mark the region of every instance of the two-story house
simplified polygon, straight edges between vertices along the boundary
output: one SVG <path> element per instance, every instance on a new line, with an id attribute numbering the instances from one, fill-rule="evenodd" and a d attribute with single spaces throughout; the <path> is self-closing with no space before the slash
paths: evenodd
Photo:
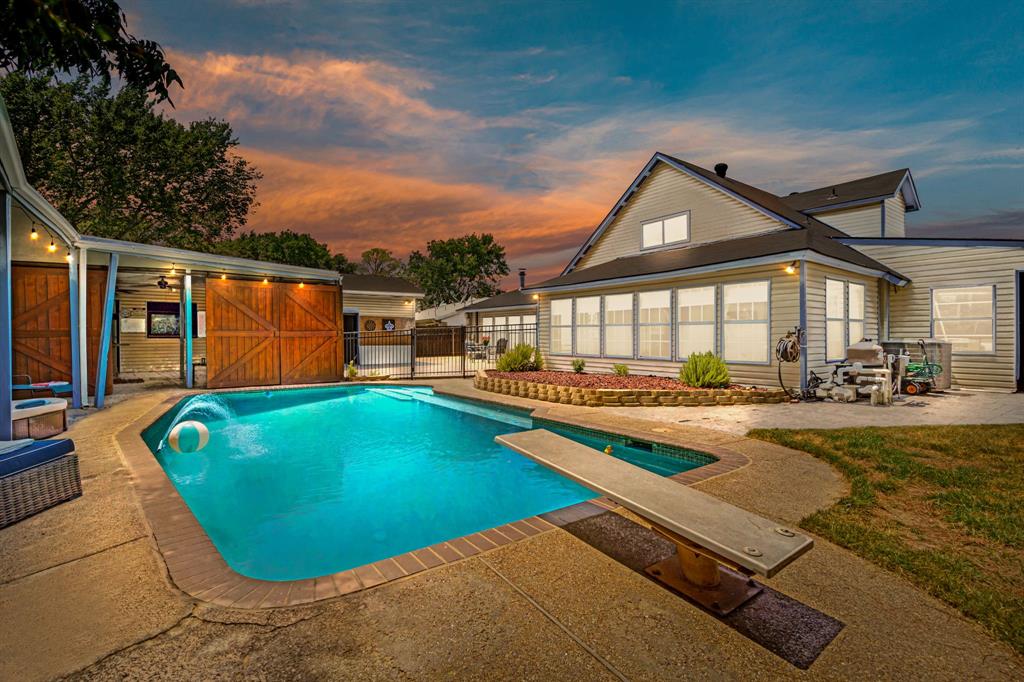
<path id="1" fill-rule="evenodd" d="M 570 369 L 573 358 L 585 358 L 588 371 L 611 371 L 613 363 L 626 363 L 633 373 L 675 376 L 691 352 L 712 351 L 727 361 L 734 382 L 776 386 L 778 366 L 773 349 L 778 339 L 797 326 L 806 330 L 806 347 L 800 362 L 783 365 L 783 380 L 790 386 L 801 385 L 812 370 L 823 376 L 845 357 L 847 345 L 860 340 L 938 338 L 953 342 L 953 382 L 959 386 L 1013 391 L 1021 389 L 1021 293 L 1024 264 L 1024 240 L 905 238 L 904 215 L 921 207 L 911 173 L 906 169 L 781 197 L 730 178 L 725 163 L 711 171 L 662 153 L 655 153 L 558 277 L 527 287 L 520 295 L 536 296 L 540 347 L 551 369 Z"/>

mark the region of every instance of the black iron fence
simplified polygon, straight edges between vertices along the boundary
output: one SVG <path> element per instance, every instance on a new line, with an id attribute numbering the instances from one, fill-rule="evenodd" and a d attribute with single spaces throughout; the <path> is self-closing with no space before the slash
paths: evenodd
<path id="1" fill-rule="evenodd" d="M 344 333 L 345 364 L 353 363 L 361 376 L 388 376 L 394 378 L 457 377 L 471 376 L 479 369 L 494 369 L 499 357 L 518 344 L 537 345 L 537 325 L 533 324 L 444 327 L 429 327 L 390 331 L 357 331 Z"/>

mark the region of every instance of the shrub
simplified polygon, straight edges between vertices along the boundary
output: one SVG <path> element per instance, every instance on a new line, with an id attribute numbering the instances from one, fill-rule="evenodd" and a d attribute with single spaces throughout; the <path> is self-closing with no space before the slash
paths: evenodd
<path id="1" fill-rule="evenodd" d="M 721 388 L 730 385 L 730 375 L 725 362 L 711 352 L 692 353 L 680 371 L 680 381 L 693 388 Z"/>
<path id="2" fill-rule="evenodd" d="M 502 372 L 512 372 L 537 371 L 543 363 L 538 350 L 528 344 L 518 344 L 499 357 L 496 364 L 497 371 Z"/>
<path id="3" fill-rule="evenodd" d="M 533 357 L 534 361 L 534 368 L 537 372 L 543 370 L 545 365 L 544 360 L 538 347 L 534 349 L 534 353 Z"/>
<path id="4" fill-rule="evenodd" d="M 572 367 L 574 372 L 578 374 L 583 373 L 585 368 L 586 362 L 582 359 L 574 359 L 572 363 Z"/>
<path id="5" fill-rule="evenodd" d="M 347 375 L 350 380 L 355 380 L 358 375 L 358 371 L 355 365 L 355 361 L 353 360 L 348 363 L 347 370 Z"/>
<path id="6" fill-rule="evenodd" d="M 613 370 L 615 375 L 622 376 L 629 376 L 629 369 L 627 365 L 618 363 L 613 365 Z"/>

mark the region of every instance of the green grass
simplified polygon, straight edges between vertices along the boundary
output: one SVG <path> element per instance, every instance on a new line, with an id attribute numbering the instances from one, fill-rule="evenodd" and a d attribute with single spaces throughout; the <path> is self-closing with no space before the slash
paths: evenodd
<path id="1" fill-rule="evenodd" d="M 894 571 L 982 624 L 1024 654 L 1024 424 L 1007 425 L 824 429 L 802 430 L 767 429 L 751 431 L 748 436 L 807 452 L 835 466 L 850 482 L 850 494 L 831 507 L 806 517 L 801 526 L 887 569 Z"/>

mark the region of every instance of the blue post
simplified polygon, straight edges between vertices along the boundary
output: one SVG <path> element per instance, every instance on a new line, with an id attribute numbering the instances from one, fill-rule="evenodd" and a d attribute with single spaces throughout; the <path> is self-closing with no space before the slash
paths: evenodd
<path id="1" fill-rule="evenodd" d="M 105 396 L 106 375 L 108 367 L 108 358 L 111 341 L 118 262 L 119 258 L 118 254 L 111 254 L 109 263 L 101 327 L 100 345 L 96 373 L 96 387 L 95 404 L 96 408 L 103 408 Z"/>
<path id="2" fill-rule="evenodd" d="M 82 386 L 79 325 L 79 283 L 77 263 L 72 259 L 69 265 L 70 326 L 72 389 L 72 407 L 81 409 L 83 402 L 83 391 L 87 393 L 88 388 Z M 71 253 L 75 254 L 77 250 L 73 249 Z"/>
<path id="3" fill-rule="evenodd" d="M 189 270 L 186 270 L 183 279 L 184 311 L 183 310 L 184 320 L 184 338 L 185 350 L 183 360 L 185 364 L 185 382 L 186 388 L 192 388 L 194 383 L 192 358 L 193 360 L 193 329 L 192 306 L 192 276 Z"/>
<path id="4" fill-rule="evenodd" d="M 0 273 L 0 441 L 8 441 L 13 439 L 12 426 L 12 355 L 11 276 L 10 239 L 11 213 L 11 196 L 6 192 L 2 192 L 2 215 L 0 215 Z"/>

